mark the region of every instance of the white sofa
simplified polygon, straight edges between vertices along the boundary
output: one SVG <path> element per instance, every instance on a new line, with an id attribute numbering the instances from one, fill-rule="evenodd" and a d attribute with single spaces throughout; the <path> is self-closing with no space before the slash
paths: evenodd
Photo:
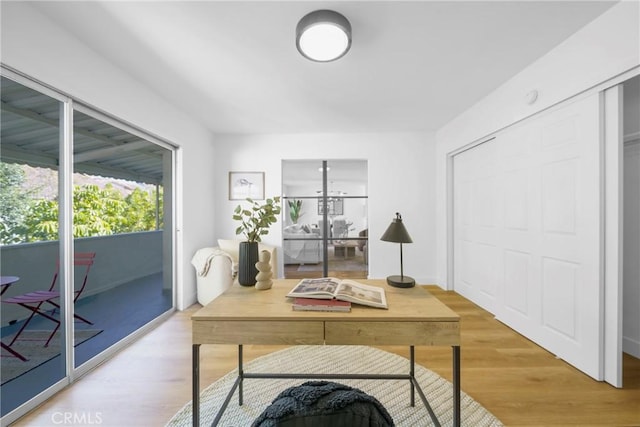
<path id="1" fill-rule="evenodd" d="M 307 226 L 299 225 L 296 224 L 288 226 L 283 229 L 283 248 L 284 264 L 317 264 L 322 262 L 322 250 L 321 241 L 318 240 L 320 236 Z M 305 239 L 303 240 L 287 240 L 289 239 Z"/>
<path id="2" fill-rule="evenodd" d="M 195 269 L 197 282 L 197 299 L 200 304 L 204 306 L 221 294 L 233 284 L 237 282 L 237 268 L 240 240 L 227 240 L 219 239 L 217 247 L 208 247 L 199 249 L 194 255 L 191 262 Z M 275 247 L 265 244 L 259 243 L 259 251 L 266 250 L 270 252 L 271 256 L 271 264 L 274 279 L 278 277 L 278 266 L 277 251 Z"/>

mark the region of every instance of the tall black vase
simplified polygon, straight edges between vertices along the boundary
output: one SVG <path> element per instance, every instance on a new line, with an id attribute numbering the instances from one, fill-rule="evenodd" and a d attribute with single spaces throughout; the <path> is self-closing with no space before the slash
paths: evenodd
<path id="1" fill-rule="evenodd" d="M 258 243 L 256 242 L 248 242 L 240 242 L 239 247 L 238 281 L 240 285 L 247 286 L 251 286 L 255 285 L 258 271 L 255 265 L 259 260 Z"/>

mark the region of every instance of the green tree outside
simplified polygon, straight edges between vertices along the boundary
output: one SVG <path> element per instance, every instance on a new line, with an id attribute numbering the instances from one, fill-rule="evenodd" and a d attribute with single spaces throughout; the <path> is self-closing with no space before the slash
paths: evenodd
<path id="1" fill-rule="evenodd" d="M 25 219 L 28 212 L 31 199 L 30 194 L 21 189 L 25 181 L 25 174 L 20 165 L 0 162 L 0 240 L 3 244 L 20 243 L 25 232 Z"/>
<path id="2" fill-rule="evenodd" d="M 107 235 L 156 230 L 156 213 L 162 214 L 162 205 L 156 212 L 156 190 L 148 191 L 137 188 L 125 197 L 109 183 L 103 188 L 92 184 L 73 187 L 73 233 L 75 238 Z M 59 208 L 58 201 L 39 198 L 35 198 L 33 194 L 23 189 L 24 174 L 18 165 L 0 163 L 0 244 L 11 244 L 54 240 L 58 240 L 58 216 Z M 158 199 L 162 202 L 162 187 Z M 159 225 L 161 228 L 162 222 L 160 217 Z"/>

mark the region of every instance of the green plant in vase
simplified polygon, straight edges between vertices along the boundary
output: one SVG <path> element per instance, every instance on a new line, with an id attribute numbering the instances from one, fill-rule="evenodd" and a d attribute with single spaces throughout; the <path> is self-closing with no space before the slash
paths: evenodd
<path id="1" fill-rule="evenodd" d="M 303 200 L 298 199 L 294 199 L 292 200 L 288 200 L 289 212 L 290 217 L 293 224 L 297 224 L 297 222 L 301 215 L 301 207 L 302 209 Z"/>
<path id="2" fill-rule="evenodd" d="M 280 196 L 266 199 L 265 203 L 261 204 L 250 198 L 245 199 L 251 206 L 243 208 L 242 205 L 238 205 L 234 211 L 233 220 L 240 221 L 240 225 L 236 228 L 235 233 L 237 235 L 243 234 L 247 240 L 240 243 L 239 252 L 238 280 L 241 285 L 250 286 L 255 284 L 258 271 L 255 265 L 258 260 L 258 242 L 261 242 L 262 236 L 267 235 L 269 231 L 269 227 L 276 222 L 281 211 L 280 202 Z"/>

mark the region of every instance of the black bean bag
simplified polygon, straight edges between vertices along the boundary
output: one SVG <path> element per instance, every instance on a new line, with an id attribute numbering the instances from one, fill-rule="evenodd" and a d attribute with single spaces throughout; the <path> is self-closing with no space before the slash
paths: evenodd
<path id="1" fill-rule="evenodd" d="M 319 427 L 323 426 L 340 427 L 381 427 L 394 426 L 393 419 L 381 403 L 376 399 L 358 389 L 334 382 L 322 381 L 309 381 L 297 386 L 288 388 L 279 394 L 274 400 L 253 423 L 251 427 Z"/>

